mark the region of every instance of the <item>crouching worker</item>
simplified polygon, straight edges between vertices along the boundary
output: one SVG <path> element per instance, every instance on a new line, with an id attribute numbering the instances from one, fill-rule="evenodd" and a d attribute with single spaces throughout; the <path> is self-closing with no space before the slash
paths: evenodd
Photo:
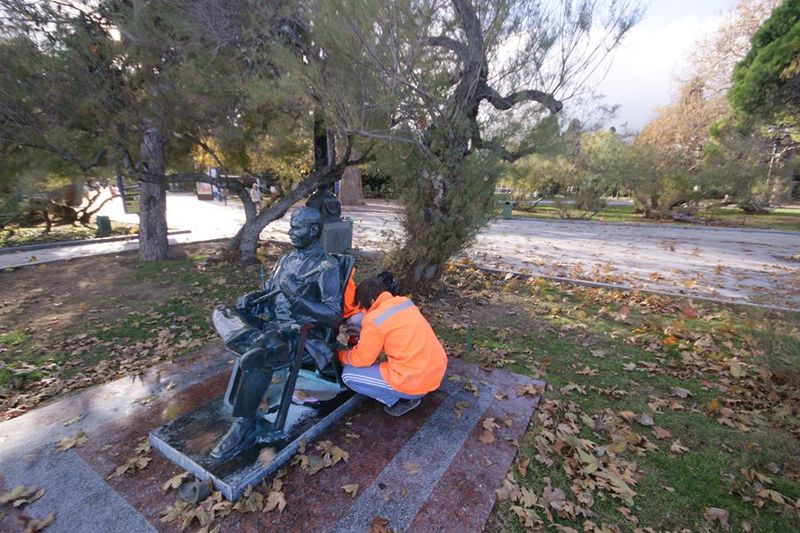
<path id="1" fill-rule="evenodd" d="M 354 391 L 384 403 L 386 412 L 394 416 L 400 416 L 417 407 L 424 395 L 439 388 L 447 367 L 447 356 L 430 325 L 417 308 L 408 298 L 393 295 L 379 278 L 375 277 L 363 281 L 356 289 L 355 302 L 365 310 L 359 341 L 352 349 L 340 351 L 339 358 L 344 367 L 342 377 L 345 384 Z M 386 354 L 386 362 L 375 363 L 382 351 Z"/>

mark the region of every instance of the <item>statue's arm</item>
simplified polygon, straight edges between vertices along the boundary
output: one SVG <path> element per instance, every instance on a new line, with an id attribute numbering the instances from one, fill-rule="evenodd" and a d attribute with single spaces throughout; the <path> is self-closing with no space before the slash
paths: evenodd
<path id="1" fill-rule="evenodd" d="M 334 326 L 342 317 L 341 309 L 342 305 L 342 294 L 341 281 L 338 268 L 331 268 L 321 273 L 316 281 L 319 288 L 320 300 L 316 301 L 304 296 L 299 296 L 292 306 L 294 312 L 311 318 L 318 323 L 328 326 Z"/>
<path id="2" fill-rule="evenodd" d="M 279 288 L 277 284 L 277 275 L 283 268 L 283 264 L 289 254 L 285 254 L 279 258 L 272 270 L 266 282 L 266 285 L 264 289 L 265 293 L 275 289 Z"/>
<path id="3" fill-rule="evenodd" d="M 286 255 L 283 255 L 276 263 L 271 272 L 269 277 L 266 281 L 266 287 L 264 287 L 246 294 L 238 298 L 236 305 L 237 308 L 246 312 L 252 312 L 253 302 L 275 288 L 276 286 L 276 275 L 282 267 Z M 263 301 L 261 305 L 266 305 Z"/>

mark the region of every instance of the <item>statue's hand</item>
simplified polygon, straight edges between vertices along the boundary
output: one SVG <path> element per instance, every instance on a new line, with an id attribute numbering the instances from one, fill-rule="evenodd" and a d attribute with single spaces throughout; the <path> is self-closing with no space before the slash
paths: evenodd
<path id="1" fill-rule="evenodd" d="M 239 310 L 248 310 L 252 306 L 254 301 L 265 294 L 263 291 L 254 291 L 238 298 L 236 304 L 236 308 Z"/>
<path id="2" fill-rule="evenodd" d="M 290 301 L 295 300 L 300 289 L 303 283 L 299 277 L 292 273 L 290 274 L 280 282 L 280 288 L 285 297 Z"/>

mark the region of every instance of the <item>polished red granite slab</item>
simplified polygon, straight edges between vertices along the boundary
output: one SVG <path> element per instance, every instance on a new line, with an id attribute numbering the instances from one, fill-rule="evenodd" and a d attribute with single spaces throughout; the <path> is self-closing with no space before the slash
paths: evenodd
<path id="1" fill-rule="evenodd" d="M 516 455 L 515 441 L 525 432 L 539 398 L 528 394 L 517 396 L 515 386 L 541 383 L 500 370 L 489 371 L 453 358 L 441 390 L 427 396 L 419 408 L 400 418 L 390 418 L 376 402 L 367 401 L 319 439 L 328 440 L 349 453 L 349 459 L 311 475 L 297 466 L 289 466 L 282 482 L 287 505 L 282 512 L 234 513 L 218 522 L 222 531 L 364 531 L 375 516 L 385 517 L 389 526 L 410 531 L 481 531 L 494 505 L 495 491 Z M 90 389 L 50 407 L 47 413 L 23 415 L 44 424 L 49 418 L 52 436 L 57 441 L 62 419 L 86 411 L 86 419 L 73 427 L 84 427 L 89 436 L 85 445 L 54 456 L 55 463 L 70 459 L 64 468 L 85 469 L 82 475 L 91 477 L 89 490 L 99 495 L 105 486 L 109 502 L 101 505 L 116 505 L 129 523 L 149 523 L 154 530 L 179 531 L 179 522 L 161 523 L 162 512 L 178 499 L 175 491 L 163 492 L 163 483 L 181 471 L 154 449 L 143 455 L 150 459 L 144 468 L 112 476 L 118 466 L 126 462 L 151 429 L 220 397 L 224 392 L 230 367 L 222 350 L 216 345 L 198 353 L 190 362 L 154 368 L 137 383 L 125 381 Z M 486 445 L 480 438 L 485 418 L 493 416 L 498 425 L 495 442 Z M 60 531 L 91 531 L 97 529 L 81 523 L 81 512 L 72 514 L 69 525 L 56 521 Z M 87 519 L 96 511 L 89 496 L 69 505 L 86 505 L 81 511 Z M 58 504 L 52 500 L 32 510 L 44 514 Z M 360 486 L 355 498 L 342 489 L 343 484 Z M 47 469 L 38 469 L 39 482 L 46 485 Z M 19 469 L 14 482 L 24 479 L 24 469 Z M 103 412 L 92 414 L 92 407 L 102 405 Z M 24 432 L 24 423 L 17 423 L 14 431 Z M 307 453 L 318 453 L 310 442 Z M 112 517 L 115 510 L 102 509 Z M 52 452 L 53 440 L 45 448 Z M 112 523 L 104 531 L 115 531 Z M 57 517 L 69 509 L 57 510 Z"/>

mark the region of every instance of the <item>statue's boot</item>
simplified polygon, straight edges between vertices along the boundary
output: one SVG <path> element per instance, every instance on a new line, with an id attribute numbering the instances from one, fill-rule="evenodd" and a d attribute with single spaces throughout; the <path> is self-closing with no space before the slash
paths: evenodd
<path id="1" fill-rule="evenodd" d="M 271 380 L 273 369 L 253 368 L 246 369 L 254 363 L 243 357 L 244 369 L 237 385 L 231 393 L 233 397 L 229 399 L 233 405 L 232 416 L 236 417 L 230 428 L 211 452 L 211 457 L 217 460 L 226 460 L 240 453 L 256 443 L 260 429 L 258 422 L 258 408 Z"/>
<path id="2" fill-rule="evenodd" d="M 256 417 L 236 418 L 230 428 L 211 452 L 211 457 L 217 460 L 226 460 L 233 457 L 255 444 L 258 436 L 258 426 Z"/>

